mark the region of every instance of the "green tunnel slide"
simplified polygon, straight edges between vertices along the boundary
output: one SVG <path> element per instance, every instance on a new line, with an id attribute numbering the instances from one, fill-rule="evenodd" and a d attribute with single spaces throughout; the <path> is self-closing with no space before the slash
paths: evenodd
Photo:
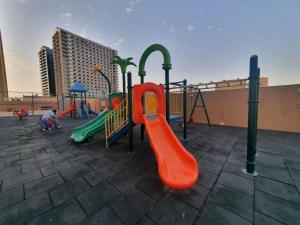
<path id="1" fill-rule="evenodd" d="M 105 129 L 105 119 L 108 114 L 110 111 L 108 110 L 104 110 L 106 111 L 101 112 L 97 117 L 85 124 L 77 128 L 75 128 L 71 136 L 71 138 L 75 143 L 79 143 L 82 142 L 88 138 L 93 136 L 98 132 L 100 132 Z"/>

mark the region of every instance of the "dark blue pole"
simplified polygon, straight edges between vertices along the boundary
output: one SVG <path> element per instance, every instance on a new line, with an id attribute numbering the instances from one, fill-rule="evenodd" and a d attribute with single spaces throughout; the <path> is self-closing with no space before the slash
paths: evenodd
<path id="1" fill-rule="evenodd" d="M 127 79 L 128 87 L 127 85 L 128 91 L 128 113 L 129 131 L 129 152 L 132 153 L 134 149 L 133 148 L 133 124 L 132 107 L 132 77 L 131 72 L 128 72 L 127 75 Z"/>
<path id="2" fill-rule="evenodd" d="M 255 171 L 255 159 L 257 140 L 257 132 L 258 110 L 258 105 L 259 85 L 259 81 L 260 71 L 258 67 L 258 58 L 256 55 L 252 55 L 250 59 L 250 63 L 249 86 L 249 90 L 248 113 L 248 122 L 247 145 L 247 157 L 246 172 L 249 174 L 254 175 L 258 175 Z"/>
<path id="3" fill-rule="evenodd" d="M 166 107 L 166 119 L 169 124 L 170 118 L 170 113 L 169 98 L 169 70 L 167 69 L 165 69 L 165 96 L 166 94 L 165 98 L 166 102 L 165 101 Z"/>
<path id="4" fill-rule="evenodd" d="M 145 128 L 144 124 L 141 124 L 141 137 L 140 135 L 141 140 L 144 140 L 145 132 Z M 144 82 L 144 76 L 141 76 L 140 83 L 143 84 Z M 142 104 L 144 108 L 144 95 L 142 98 Z"/>

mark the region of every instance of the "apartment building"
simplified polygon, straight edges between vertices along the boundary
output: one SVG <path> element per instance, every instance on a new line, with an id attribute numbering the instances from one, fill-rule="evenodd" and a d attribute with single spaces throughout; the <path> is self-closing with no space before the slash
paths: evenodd
<path id="1" fill-rule="evenodd" d="M 53 60 L 53 50 L 46 46 L 42 46 L 38 52 L 39 60 L 40 67 L 41 81 L 42 92 L 44 96 L 56 96 L 55 81 L 54 67 Z"/>
<path id="2" fill-rule="evenodd" d="M 69 95 L 69 90 L 75 81 L 79 81 L 86 86 L 88 90 L 87 95 L 89 97 L 101 97 L 108 93 L 108 85 L 106 80 L 98 74 L 92 74 L 92 69 L 95 64 L 102 64 L 102 70 L 108 77 L 111 83 L 112 91 L 116 91 L 118 88 L 118 70 L 117 65 L 111 63 L 113 57 L 117 55 L 117 51 L 109 47 L 104 46 L 100 44 L 70 32 L 61 28 L 56 28 L 55 32 L 52 39 L 53 43 L 55 76 L 56 78 L 56 91 L 57 95 Z"/>

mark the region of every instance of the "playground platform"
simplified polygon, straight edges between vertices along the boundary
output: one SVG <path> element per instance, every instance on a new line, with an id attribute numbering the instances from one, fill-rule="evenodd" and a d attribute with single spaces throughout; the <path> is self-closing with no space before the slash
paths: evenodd
<path id="1" fill-rule="evenodd" d="M 105 150 L 105 139 L 98 134 L 88 142 L 80 145 L 73 144 L 69 138 L 73 129 L 87 121 L 61 118 L 63 128 L 51 133 L 41 132 L 36 124 L 38 119 L 32 116 L 21 121 L 11 117 L 0 119 L 0 225 L 76 224 L 145 225 L 172 225 L 176 224 L 191 225 L 237 225 L 300 224 L 300 134 L 268 131 L 259 131 L 258 138 L 256 169 L 259 175 L 255 178 L 244 174 L 241 169 L 245 167 L 246 151 L 246 129 L 231 127 L 209 127 L 205 125 L 192 124 L 188 130 L 188 139 L 183 141 L 181 128 L 176 123 L 172 124 L 175 132 L 186 148 L 197 158 L 200 172 L 199 180 L 194 188 L 185 192 L 170 190 L 162 184 L 157 174 L 156 161 L 148 141 L 142 142 L 135 138 L 135 151 L 132 155 L 127 153 L 128 146 L 126 138 Z M 138 125 L 135 129 L 135 136 L 139 137 Z"/>

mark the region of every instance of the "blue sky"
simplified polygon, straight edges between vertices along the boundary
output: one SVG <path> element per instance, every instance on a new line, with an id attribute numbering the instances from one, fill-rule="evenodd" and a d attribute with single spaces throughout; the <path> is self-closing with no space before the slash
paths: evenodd
<path id="1" fill-rule="evenodd" d="M 171 80 L 181 80 L 185 78 L 191 83 L 248 77 L 249 58 L 253 53 L 258 55 L 262 76 L 269 76 L 269 85 L 300 83 L 300 0 L 194 0 L 65 0 L 0 0 L 0 23 L 5 53 L 9 90 L 28 91 L 40 91 L 40 81 L 37 52 L 42 45 L 52 46 L 51 39 L 56 26 L 61 27 L 100 43 L 118 50 L 120 57 L 132 56 L 137 64 L 143 51 L 151 44 L 158 43 L 165 45 L 171 53 L 173 68 L 170 73 Z M 164 75 L 161 69 L 162 57 L 159 53 L 153 53 L 146 64 L 147 75 L 145 81 L 164 82 Z M 139 81 L 135 68 L 130 68 L 134 77 L 134 83 Z"/>

